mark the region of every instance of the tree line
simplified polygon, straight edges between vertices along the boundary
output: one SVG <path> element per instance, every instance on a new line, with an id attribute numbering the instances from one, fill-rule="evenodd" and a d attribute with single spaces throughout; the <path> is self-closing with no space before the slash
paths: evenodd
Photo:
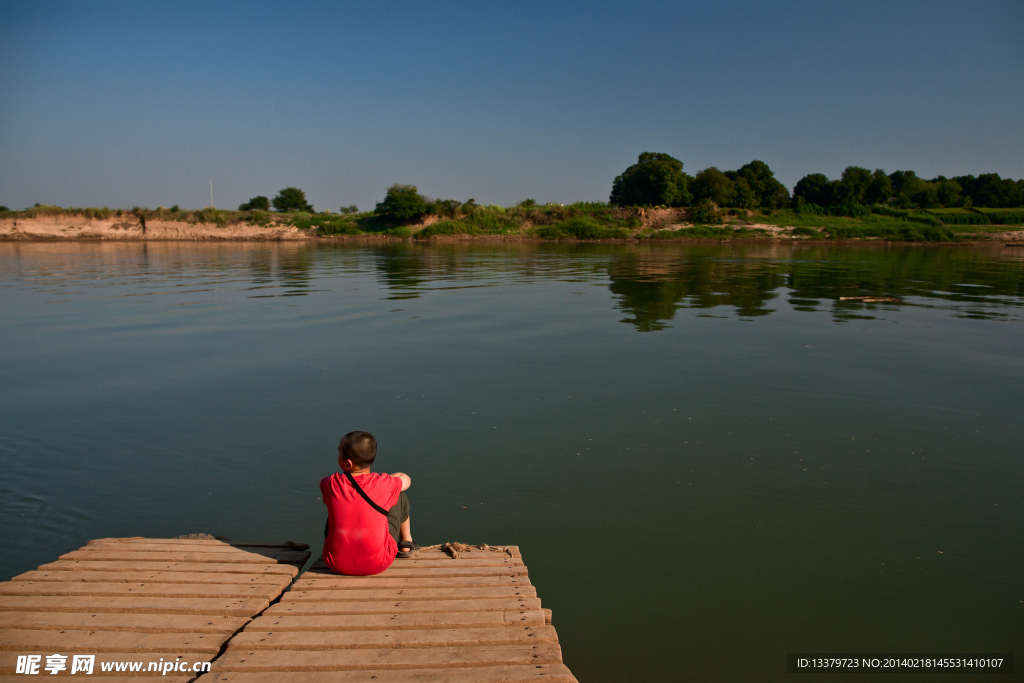
<path id="1" fill-rule="evenodd" d="M 705 168 L 692 177 L 683 171 L 683 163 L 668 154 L 643 152 L 636 162 L 614 180 L 609 202 L 613 206 L 664 206 L 677 207 L 713 204 L 722 207 L 756 210 L 774 210 L 788 207 L 802 212 L 886 204 L 903 209 L 922 209 L 968 207 L 1007 208 L 1024 206 L 1024 180 L 1003 179 L 995 173 L 951 177 L 939 176 L 930 180 L 921 178 L 913 171 L 898 171 L 888 174 L 882 169 L 871 170 L 855 166 L 847 167 L 839 179 L 831 180 L 822 173 L 810 173 L 799 180 L 792 193 L 776 179 L 768 164 L 756 159 L 734 171 L 722 171 L 714 167 Z"/>
<path id="2" fill-rule="evenodd" d="M 665 153 L 643 152 L 638 159 L 613 181 L 609 204 L 618 207 L 695 207 L 706 212 L 716 207 L 768 211 L 790 208 L 799 212 L 856 215 L 869 212 L 865 207 L 881 205 L 902 209 L 925 209 L 969 207 L 1002 208 L 1024 207 L 1024 180 L 1003 179 L 996 173 L 922 179 L 913 170 L 891 172 L 848 166 L 837 180 L 820 173 L 810 173 L 798 181 L 792 192 L 778 180 L 766 162 L 754 160 L 736 170 L 723 171 L 710 166 L 691 176 L 683 170 L 683 162 Z M 376 205 L 373 213 L 390 221 L 414 221 L 428 214 L 452 217 L 473 213 L 476 206 L 473 198 L 464 203 L 451 199 L 431 199 L 420 194 L 415 185 L 395 184 L 388 188 L 384 199 Z M 273 199 L 259 195 L 238 207 L 243 211 L 315 212 L 301 188 L 289 187 L 281 190 Z M 357 214 L 357 206 L 351 205 L 339 209 L 340 214 Z M 536 206 L 535 200 L 525 200 L 519 206 Z"/>

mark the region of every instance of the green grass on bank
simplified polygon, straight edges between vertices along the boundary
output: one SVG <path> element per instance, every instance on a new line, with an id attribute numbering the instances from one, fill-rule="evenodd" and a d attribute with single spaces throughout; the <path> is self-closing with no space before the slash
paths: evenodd
<path id="1" fill-rule="evenodd" d="M 854 207 L 845 213 L 841 207 L 817 212 L 782 210 L 768 212 L 722 211 L 722 223 L 712 225 L 698 224 L 672 230 L 669 224 L 693 221 L 687 210 L 661 214 L 666 222 L 643 227 L 636 208 L 616 208 L 600 202 L 539 205 L 525 202 L 514 207 L 461 205 L 440 220 L 424 226 L 391 222 L 371 212 L 351 214 L 221 210 L 212 207 L 196 210 L 183 210 L 176 207 L 151 209 L 67 208 L 39 205 L 26 210 L 0 212 L 0 216 L 17 218 L 56 215 L 80 215 L 95 219 L 156 220 L 223 225 L 242 224 L 258 226 L 291 225 L 319 236 L 381 235 L 402 238 L 427 239 L 440 236 L 525 235 L 549 239 L 626 239 L 657 240 L 765 238 L 771 234 L 751 224 L 764 224 L 793 228 L 791 235 L 826 240 L 866 239 L 914 242 L 955 242 L 1024 225 L 1024 209 L 978 209 L 974 208 L 907 210 L 886 206 Z"/>
<path id="2" fill-rule="evenodd" d="M 748 238 L 762 238 L 770 235 L 767 230 L 761 229 L 751 229 L 745 226 L 696 225 L 696 226 L 677 229 L 666 229 L 647 231 L 640 234 L 640 238 L 656 240 L 687 239 L 725 239 Z"/>

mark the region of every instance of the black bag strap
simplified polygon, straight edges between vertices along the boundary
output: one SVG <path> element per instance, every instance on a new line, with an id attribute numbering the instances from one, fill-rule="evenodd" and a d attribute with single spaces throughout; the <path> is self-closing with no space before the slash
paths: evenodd
<path id="1" fill-rule="evenodd" d="M 371 505 L 375 510 L 383 515 L 387 516 L 388 512 L 373 501 L 358 484 L 351 473 L 346 471 L 344 473 L 348 480 L 365 501 Z"/>

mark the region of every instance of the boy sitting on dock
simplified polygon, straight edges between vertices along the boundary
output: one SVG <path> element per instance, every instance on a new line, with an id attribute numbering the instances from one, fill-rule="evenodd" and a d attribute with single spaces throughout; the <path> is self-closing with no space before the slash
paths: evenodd
<path id="1" fill-rule="evenodd" d="M 338 448 L 338 464 L 342 471 L 320 480 L 322 499 L 328 510 L 323 557 L 325 564 L 338 574 L 360 576 L 377 574 L 387 569 L 396 557 L 403 558 L 411 557 L 417 548 L 412 539 L 408 499 L 405 492 L 411 485 L 411 478 L 403 473 L 385 474 L 371 473 L 370 468 L 376 456 L 377 444 L 373 435 L 362 431 L 353 431 L 343 436 Z"/>

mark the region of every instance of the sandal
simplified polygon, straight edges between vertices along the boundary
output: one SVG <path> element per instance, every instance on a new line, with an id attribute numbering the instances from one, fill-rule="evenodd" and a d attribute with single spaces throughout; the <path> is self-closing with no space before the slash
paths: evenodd
<path id="1" fill-rule="evenodd" d="M 398 542 L 398 549 L 397 558 L 411 558 L 420 547 L 413 541 L 403 541 Z"/>

